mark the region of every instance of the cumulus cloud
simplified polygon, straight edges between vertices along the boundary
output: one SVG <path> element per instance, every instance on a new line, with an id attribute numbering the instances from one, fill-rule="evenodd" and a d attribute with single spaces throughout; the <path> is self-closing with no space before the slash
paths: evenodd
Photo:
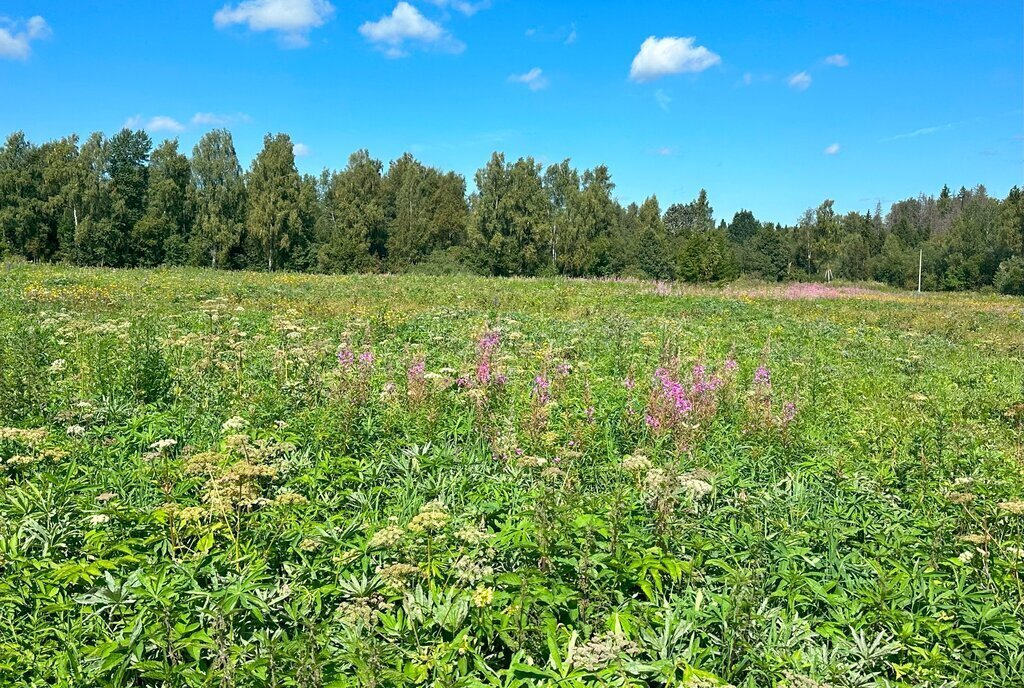
<path id="1" fill-rule="evenodd" d="M 50 37 L 53 32 L 43 17 L 36 15 L 23 22 L 16 21 L 0 16 L 0 57 L 25 60 L 30 56 L 32 42 Z"/>
<path id="2" fill-rule="evenodd" d="M 179 122 L 173 118 L 168 116 L 159 115 L 151 118 L 146 125 L 146 129 L 152 132 L 168 132 L 177 133 L 183 131 L 185 127 Z"/>
<path id="3" fill-rule="evenodd" d="M 541 68 L 536 67 L 523 74 L 513 74 L 508 77 L 508 81 L 514 83 L 520 83 L 525 85 L 532 91 L 538 91 L 544 89 L 549 85 L 549 81 Z"/>
<path id="4" fill-rule="evenodd" d="M 441 25 L 426 18 L 414 7 L 404 0 L 397 3 L 392 13 L 375 22 L 367 21 L 359 27 L 359 32 L 370 41 L 378 46 L 389 57 L 396 58 L 407 55 L 406 44 L 410 42 L 456 53 L 461 52 L 465 46 L 450 35 Z"/>
<path id="5" fill-rule="evenodd" d="M 196 112 L 190 120 L 191 125 L 197 127 L 222 127 L 237 123 L 246 123 L 250 121 L 250 117 L 246 113 L 226 114 L 221 114 L 209 112 Z"/>
<path id="6" fill-rule="evenodd" d="M 310 154 L 311 150 L 306 144 L 302 143 L 294 143 L 293 146 L 293 154 L 298 157 L 304 157 Z"/>
<path id="7" fill-rule="evenodd" d="M 836 54 L 826 57 L 824 61 L 826 64 L 837 67 L 845 67 L 849 65 L 848 58 L 843 54 Z"/>
<path id="8" fill-rule="evenodd" d="M 151 133 L 167 132 L 174 133 L 179 133 L 185 130 L 185 126 L 175 119 L 171 117 L 163 115 L 158 115 L 151 117 L 147 120 L 142 115 L 135 115 L 127 119 L 123 126 L 130 129 L 144 129 Z"/>
<path id="9" fill-rule="evenodd" d="M 836 155 L 840 152 L 841 148 L 840 144 L 834 143 L 826 147 L 823 151 L 825 155 L 831 156 Z"/>
<path id="10" fill-rule="evenodd" d="M 812 77 L 805 71 L 801 71 L 790 76 L 787 83 L 793 88 L 799 90 L 806 90 L 812 84 Z"/>
<path id="11" fill-rule="evenodd" d="M 234 5 L 226 5 L 214 14 L 214 23 L 216 27 L 222 29 L 235 25 L 244 25 L 254 32 L 274 31 L 278 33 L 283 44 L 287 47 L 303 47 L 309 44 L 308 35 L 311 30 L 321 26 L 332 18 L 335 10 L 332 4 L 326 0 L 244 0 Z"/>
<path id="12" fill-rule="evenodd" d="M 450 8 L 467 16 L 471 16 L 482 10 L 489 8 L 491 4 L 490 0 L 481 0 L 477 2 L 472 2 L 465 0 L 428 0 L 434 5 L 446 9 Z"/>
<path id="13" fill-rule="evenodd" d="M 642 82 L 654 80 L 668 75 L 689 72 L 700 72 L 721 62 L 721 57 L 703 46 L 695 45 L 695 37 L 672 37 L 658 38 L 650 35 L 642 44 L 631 65 L 630 78 L 635 81 Z"/>

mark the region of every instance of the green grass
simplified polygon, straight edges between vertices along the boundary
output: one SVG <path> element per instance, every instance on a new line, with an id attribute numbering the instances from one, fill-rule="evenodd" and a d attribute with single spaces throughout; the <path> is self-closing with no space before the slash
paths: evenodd
<path id="1" fill-rule="evenodd" d="M 330 686 L 736 685 L 741 686 L 1017 686 L 1024 682 L 1021 569 L 1024 564 L 1024 379 L 1024 302 L 999 297 L 749 285 L 715 289 L 633 282 L 368 276 L 330 277 L 180 270 L 114 271 L 11 265 L 0 271 L 0 427 L 0 457 L 0 681 L 7 685 Z M 715 389 L 687 395 L 693 407 L 678 414 L 663 389 L 693 384 L 697 364 Z M 754 380 L 763 365 L 771 384 Z"/>

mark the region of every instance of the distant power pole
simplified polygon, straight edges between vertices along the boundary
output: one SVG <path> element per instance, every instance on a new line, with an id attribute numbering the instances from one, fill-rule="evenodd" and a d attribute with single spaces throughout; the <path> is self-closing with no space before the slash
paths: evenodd
<path id="1" fill-rule="evenodd" d="M 917 292 L 920 294 L 922 290 L 922 277 L 923 255 L 923 249 L 919 249 L 919 266 L 918 285 Z"/>

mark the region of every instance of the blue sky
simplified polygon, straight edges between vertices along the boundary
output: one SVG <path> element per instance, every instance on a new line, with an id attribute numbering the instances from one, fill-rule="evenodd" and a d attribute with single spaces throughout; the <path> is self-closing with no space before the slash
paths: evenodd
<path id="1" fill-rule="evenodd" d="M 579 168 L 607 163 L 624 204 L 655 192 L 664 207 L 707 189 L 718 219 L 748 207 L 760 218 L 793 223 L 804 209 L 831 197 L 839 210 L 866 210 L 907 196 L 982 183 L 998 196 L 1024 181 L 1024 54 L 1021 1 L 918 1 L 618 2 L 558 3 L 522 0 L 410 0 L 406 2 L 320 0 L 32 2 L 5 0 L 0 15 L 0 132 L 22 129 L 35 141 L 97 130 L 112 133 L 127 123 L 146 127 L 156 140 L 177 135 L 186 152 L 209 127 L 224 124 L 232 131 L 244 166 L 257 151 L 266 132 L 287 131 L 299 145 L 297 161 L 302 172 L 343 167 L 350 152 L 363 146 L 386 163 L 408 150 L 429 164 L 471 175 L 498 149 L 510 156 L 531 155 L 545 164 L 570 157 Z"/>

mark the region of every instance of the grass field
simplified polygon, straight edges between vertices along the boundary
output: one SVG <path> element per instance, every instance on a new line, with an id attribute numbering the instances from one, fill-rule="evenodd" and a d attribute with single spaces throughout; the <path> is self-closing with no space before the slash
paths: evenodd
<path id="1" fill-rule="evenodd" d="M 1024 684 L 1024 378 L 1024 301 L 977 295 L 928 295 L 803 285 L 702 288 L 635 282 L 362 276 L 329 277 L 188 271 L 105 271 L 14 264 L 0 270 L 0 672 L 3 685 L 330 686 L 621 686 L 1018 686 Z"/>

